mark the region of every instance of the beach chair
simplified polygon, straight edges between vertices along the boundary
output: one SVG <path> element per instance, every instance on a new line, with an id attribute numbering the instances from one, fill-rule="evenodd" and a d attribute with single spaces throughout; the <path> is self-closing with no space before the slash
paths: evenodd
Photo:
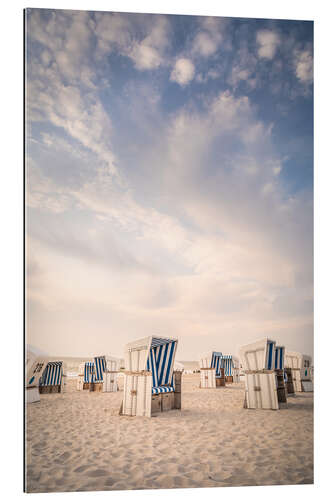
<path id="1" fill-rule="evenodd" d="M 295 392 L 313 392 L 313 387 L 311 373 L 311 357 L 297 352 L 286 351 L 285 356 L 285 367 L 291 370 L 294 387 Z"/>
<path id="2" fill-rule="evenodd" d="M 226 383 L 240 382 L 240 376 L 239 359 L 232 355 L 222 355 L 221 363 L 221 367 L 224 369 L 225 379 Z"/>
<path id="3" fill-rule="evenodd" d="M 93 388 L 91 387 L 94 382 L 95 378 L 95 366 L 94 362 L 90 361 L 84 363 L 83 387 L 83 390 L 92 390 Z"/>
<path id="4" fill-rule="evenodd" d="M 149 336 L 127 344 L 125 348 L 125 363 L 123 400 L 120 410 L 120 415 L 137 416 L 145 416 L 150 417 L 162 412 L 174 409 L 181 409 L 181 383 L 182 371 L 174 371 L 174 363 L 178 340 L 173 338 Z"/>
<path id="5" fill-rule="evenodd" d="M 39 380 L 39 392 L 43 394 L 48 393 L 58 393 L 62 392 L 64 380 L 63 379 L 63 361 L 49 361 L 46 366 L 40 379 Z"/>
<path id="6" fill-rule="evenodd" d="M 116 392 L 118 389 L 117 379 L 118 373 L 118 361 L 114 358 L 109 357 L 105 356 L 98 356 L 94 358 L 95 373 L 93 387 L 94 391 L 105 392 Z"/>
<path id="7" fill-rule="evenodd" d="M 40 400 L 39 387 L 39 381 L 45 369 L 47 362 L 46 360 L 40 358 L 36 358 L 29 366 L 26 373 L 26 384 L 25 399 L 26 403 L 32 403 L 41 401 Z"/>
<path id="8" fill-rule="evenodd" d="M 212 351 L 202 356 L 199 361 L 200 373 L 200 388 L 214 388 L 218 387 L 225 386 L 225 377 L 224 370 L 222 367 L 222 353 L 217 351 Z"/>
<path id="9" fill-rule="evenodd" d="M 275 371 L 275 348 L 276 342 L 267 338 L 240 347 L 240 359 L 245 375 L 245 398 L 244 407 L 251 409 L 279 409 L 279 404 L 277 390 L 277 377 Z"/>

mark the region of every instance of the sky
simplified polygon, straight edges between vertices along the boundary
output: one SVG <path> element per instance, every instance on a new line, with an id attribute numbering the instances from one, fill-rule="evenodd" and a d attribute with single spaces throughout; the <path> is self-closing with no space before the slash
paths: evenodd
<path id="1" fill-rule="evenodd" d="M 55 356 L 90 356 L 103 353 L 122 356 L 125 343 L 152 334 L 179 338 L 177 359 L 197 360 L 202 352 L 216 350 L 237 355 L 239 346 L 267 336 L 290 349 L 313 355 L 313 22 L 213 17 L 177 16 L 29 9 L 26 13 L 26 325 L 27 342 Z"/>

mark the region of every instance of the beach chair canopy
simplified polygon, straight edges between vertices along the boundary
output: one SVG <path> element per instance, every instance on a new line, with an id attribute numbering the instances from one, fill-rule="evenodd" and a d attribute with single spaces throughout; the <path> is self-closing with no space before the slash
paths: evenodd
<path id="1" fill-rule="evenodd" d="M 126 345 L 125 356 L 125 369 L 131 371 L 150 371 L 152 375 L 152 393 L 156 394 L 164 392 L 174 392 L 174 386 L 173 373 L 175 357 L 178 341 L 178 339 L 153 336 L 150 336 L 133 342 Z"/>
<path id="2" fill-rule="evenodd" d="M 299 353 L 301 352 L 296 352 L 286 351 L 285 354 L 285 367 L 294 369 L 298 369 L 307 368 L 311 367 L 312 361 L 312 360 L 311 356 L 306 355 Z"/>
<path id="3" fill-rule="evenodd" d="M 284 363 L 286 368 L 298 369 L 302 368 L 302 354 L 299 352 L 285 351 L 285 359 Z"/>
<path id="4" fill-rule="evenodd" d="M 94 358 L 95 372 L 95 382 L 103 382 L 103 375 L 106 369 L 106 361 L 105 356 L 98 356 Z"/>
<path id="5" fill-rule="evenodd" d="M 47 364 L 47 360 L 40 358 L 35 358 L 31 364 L 30 362 L 30 365 L 29 370 L 26 370 L 26 385 L 29 387 L 35 386 L 37 387 L 39 385 L 40 379 L 42 376 Z"/>
<path id="6" fill-rule="evenodd" d="M 203 355 L 200 359 L 199 365 L 201 369 L 208 368 L 215 368 L 215 377 L 217 378 L 221 378 L 221 371 L 222 353 L 218 351 L 213 351 Z"/>
<path id="7" fill-rule="evenodd" d="M 61 385 L 62 381 L 63 371 L 63 362 L 61 361 L 56 361 L 52 362 L 48 362 L 42 375 L 40 379 L 40 385 L 43 386 L 50 386 Z"/>
<path id="8" fill-rule="evenodd" d="M 95 381 L 95 366 L 94 362 L 86 362 L 84 368 L 84 383 L 94 383 Z"/>
<path id="9" fill-rule="evenodd" d="M 239 352 L 243 369 L 246 370 L 274 370 L 275 350 L 275 346 L 276 342 L 267 338 L 263 339 L 241 347 Z"/>
<path id="10" fill-rule="evenodd" d="M 233 376 L 233 370 L 235 366 L 234 363 L 232 355 L 222 355 L 221 363 L 221 367 L 224 368 L 225 376 Z"/>
<path id="11" fill-rule="evenodd" d="M 211 364 L 211 368 L 215 368 L 215 374 L 216 378 L 221 378 L 221 371 L 222 353 L 220 352 L 213 351 L 212 354 Z"/>
<path id="12" fill-rule="evenodd" d="M 283 370 L 284 368 L 284 359 L 285 347 L 283 346 L 276 346 L 275 349 L 275 357 L 274 368 L 277 370 Z"/>

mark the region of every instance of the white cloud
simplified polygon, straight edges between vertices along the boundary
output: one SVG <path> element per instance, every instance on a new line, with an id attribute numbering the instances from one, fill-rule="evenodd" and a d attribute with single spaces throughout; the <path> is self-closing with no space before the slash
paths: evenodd
<path id="1" fill-rule="evenodd" d="M 137 70 L 149 70 L 158 68 L 161 64 L 167 64 L 166 52 L 170 43 L 170 38 L 169 34 L 170 28 L 168 19 L 164 16 L 144 16 L 133 18 L 128 17 L 123 14 L 104 14 L 97 14 L 97 23 L 94 31 L 97 37 L 98 57 L 104 57 L 107 53 L 117 50 L 123 55 L 131 58 Z M 144 38 L 138 36 L 138 32 L 145 32 Z"/>
<path id="2" fill-rule="evenodd" d="M 297 78 L 303 83 L 312 83 L 313 79 L 313 58 L 312 53 L 308 50 L 301 51 L 295 51 L 295 70 Z"/>
<path id="3" fill-rule="evenodd" d="M 170 76 L 170 80 L 176 82 L 181 86 L 185 86 L 193 79 L 195 72 L 195 67 L 193 63 L 189 59 L 185 58 L 181 58 L 176 61 Z"/>
<path id="4" fill-rule="evenodd" d="M 152 69 L 156 68 L 161 64 L 162 60 L 158 52 L 155 48 L 149 46 L 143 43 L 136 43 L 130 53 L 130 56 L 133 60 L 137 69 L 141 70 Z"/>
<path id="5" fill-rule="evenodd" d="M 207 17 L 202 17 L 200 20 L 200 29 L 194 38 L 191 50 L 192 54 L 195 56 L 209 57 L 215 54 L 221 45 L 224 39 L 226 27 L 229 25 L 227 19 Z M 230 49 L 229 44 L 225 43 L 223 47 L 225 49 Z"/>
<path id="6" fill-rule="evenodd" d="M 192 49 L 194 53 L 198 53 L 203 56 L 210 56 L 215 53 L 218 47 L 218 41 L 213 39 L 209 34 L 204 32 L 199 32 L 193 42 L 193 49 Z"/>
<path id="7" fill-rule="evenodd" d="M 258 46 L 258 56 L 261 58 L 273 59 L 280 41 L 280 37 L 276 32 L 268 30 L 261 30 L 257 32 L 256 38 Z"/>

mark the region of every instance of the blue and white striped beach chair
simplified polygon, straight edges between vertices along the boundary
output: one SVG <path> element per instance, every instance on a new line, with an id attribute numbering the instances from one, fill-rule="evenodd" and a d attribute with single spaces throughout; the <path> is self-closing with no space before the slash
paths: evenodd
<path id="1" fill-rule="evenodd" d="M 231 382 L 238 382 L 240 381 L 239 368 L 239 359 L 232 355 L 223 355 L 222 358 L 221 365 L 224 369 L 226 380 L 226 382 L 230 383 Z"/>
<path id="2" fill-rule="evenodd" d="M 165 411 L 171 409 L 180 409 L 181 379 L 181 371 L 174 372 L 174 363 L 178 340 L 171 338 L 152 336 L 127 344 L 125 352 L 124 396 L 121 413 L 127 415 L 141 415 L 148 416 L 159 411 Z"/>
<path id="3" fill-rule="evenodd" d="M 85 362 L 84 368 L 84 372 L 83 389 L 89 389 L 91 383 L 92 385 L 95 381 L 95 366 L 94 362 Z"/>
<path id="4" fill-rule="evenodd" d="M 214 388 L 217 386 L 224 386 L 224 373 L 222 363 L 222 353 L 218 351 L 212 351 L 202 356 L 199 361 L 200 371 L 200 388 Z"/>
<path id="5" fill-rule="evenodd" d="M 48 362 L 39 381 L 39 387 L 41 393 L 48 393 L 61 392 L 62 387 L 63 383 L 63 361 L 54 361 Z"/>
<path id="6" fill-rule="evenodd" d="M 118 388 L 117 380 L 119 360 L 108 356 L 97 356 L 94 358 L 95 372 L 95 380 L 94 384 L 95 390 L 99 390 L 105 392 L 117 392 Z"/>

